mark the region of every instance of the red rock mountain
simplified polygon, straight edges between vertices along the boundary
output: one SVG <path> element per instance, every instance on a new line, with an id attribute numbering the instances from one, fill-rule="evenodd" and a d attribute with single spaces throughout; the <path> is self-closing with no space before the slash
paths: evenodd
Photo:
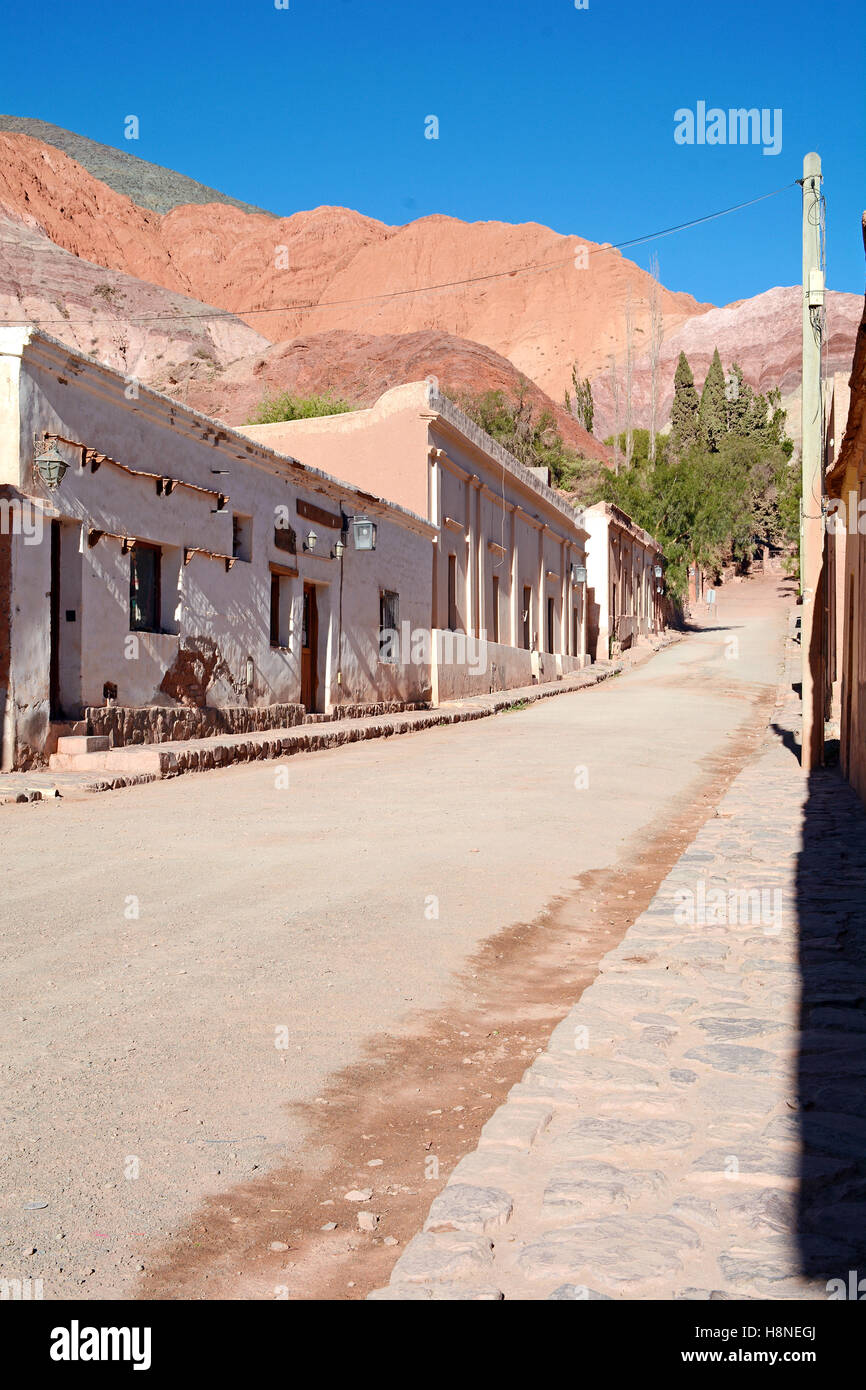
<path id="1" fill-rule="evenodd" d="M 760 295 L 694 316 L 679 326 L 662 343 L 659 360 L 659 418 L 663 424 L 668 422 L 673 395 L 673 377 L 680 350 L 685 352 L 699 388 L 702 384 L 717 346 L 725 369 L 738 362 L 748 383 L 763 393 L 778 385 L 788 412 L 787 429 L 795 440 L 799 439 L 799 394 L 801 367 L 801 287 L 775 287 Z M 829 291 L 827 295 L 825 373 L 849 372 L 862 305 L 859 295 Z M 633 368 L 633 423 L 649 426 L 651 374 L 646 354 L 635 357 Z M 603 438 L 614 431 L 613 393 L 609 370 L 592 380 L 596 413 L 595 432 Z M 624 368 L 621 360 L 618 367 L 620 400 L 619 426 L 625 428 L 622 400 Z"/>
<path id="2" fill-rule="evenodd" d="M 232 311 L 273 341 L 337 329 L 389 334 L 433 330 L 481 342 L 511 361 L 556 399 L 561 399 L 575 357 L 585 372 L 597 371 L 622 344 L 625 303 L 631 295 L 637 328 L 645 317 L 650 276 L 616 251 L 534 224 L 468 223 L 437 215 L 395 228 L 345 209 L 324 207 L 280 219 L 217 203 L 175 206 L 163 215 L 141 207 L 97 179 L 64 152 L 24 134 L 0 133 L 0 207 L 43 232 L 57 245 L 79 257 Z M 703 309 L 690 295 L 661 291 L 666 324 L 671 327 Z M 415 286 L 439 287 L 415 293 Z"/>
<path id="3" fill-rule="evenodd" d="M 603 437 L 614 426 L 605 380 L 612 354 L 622 365 L 629 308 L 636 354 L 633 418 L 643 424 L 648 400 L 647 371 L 639 347 L 648 340 L 650 276 L 617 251 L 534 224 L 473 223 L 436 215 L 396 228 L 343 208 L 323 207 L 282 218 L 226 202 L 202 202 L 209 190 L 115 151 L 124 168 L 116 178 L 108 149 L 45 126 L 54 144 L 21 132 L 19 123 L 0 134 L 0 305 L 6 318 L 28 318 L 98 357 L 235 424 L 248 418 L 266 390 L 332 391 L 363 405 L 397 382 L 433 374 L 446 386 L 515 389 L 520 372 L 530 379 L 536 400 L 554 409 L 570 443 L 588 455 L 605 453 L 560 407 L 574 360 L 593 381 L 597 404 L 596 435 Z M 669 402 L 673 362 L 685 346 L 699 383 L 717 341 L 724 359 L 737 355 L 751 384 L 797 386 L 800 323 L 795 291 L 779 290 L 719 310 L 663 288 L 662 422 Z M 853 350 L 856 296 L 831 296 L 831 350 L 842 364 Z M 88 149 L 102 152 L 87 162 L 118 186 L 110 186 L 58 146 L 62 143 L 85 159 Z M 133 200 L 136 167 L 146 171 L 147 207 Z M 171 182 L 171 196 L 152 197 L 161 179 Z M 197 201 L 177 203 L 187 186 Z"/>
<path id="4" fill-rule="evenodd" d="M 479 343 L 432 330 L 401 334 L 365 334 L 342 330 L 333 330 L 280 343 L 230 364 L 223 373 L 197 374 L 190 379 L 184 399 L 198 410 L 236 425 L 249 421 L 263 397 L 284 390 L 303 395 L 319 393 L 325 387 L 335 395 L 358 405 L 372 405 L 384 391 L 405 382 L 435 377 L 440 387 L 456 394 L 501 389 L 512 398 L 522 387 L 539 410 L 550 409 L 565 443 L 583 455 L 607 461 L 609 452 L 571 416 L 532 382 L 523 380 L 511 362 Z"/>

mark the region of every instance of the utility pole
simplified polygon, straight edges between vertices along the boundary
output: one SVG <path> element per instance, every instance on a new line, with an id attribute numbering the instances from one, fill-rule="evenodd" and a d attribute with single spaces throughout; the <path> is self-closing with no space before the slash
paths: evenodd
<path id="1" fill-rule="evenodd" d="M 801 635 L 802 687 L 802 768 L 806 774 L 822 764 L 823 754 L 824 683 L 823 672 L 822 574 L 824 541 L 823 494 L 823 405 L 821 397 L 821 360 L 824 295 L 821 235 L 823 216 L 821 159 L 817 153 L 808 153 L 804 159 L 802 186 L 803 284 L 801 460 L 802 464 Z"/>

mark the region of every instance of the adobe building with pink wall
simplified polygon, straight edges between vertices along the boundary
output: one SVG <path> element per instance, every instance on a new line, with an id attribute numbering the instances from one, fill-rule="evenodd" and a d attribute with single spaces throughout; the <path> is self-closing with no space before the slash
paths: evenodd
<path id="1" fill-rule="evenodd" d="M 429 382 L 415 382 L 387 390 L 371 408 L 330 416 L 242 428 L 252 439 L 280 451 L 289 450 L 307 463 L 424 516 L 436 529 L 431 560 L 433 651 L 432 676 L 433 702 L 561 678 L 587 663 L 586 580 L 586 530 L 582 514 L 484 432 Z"/>

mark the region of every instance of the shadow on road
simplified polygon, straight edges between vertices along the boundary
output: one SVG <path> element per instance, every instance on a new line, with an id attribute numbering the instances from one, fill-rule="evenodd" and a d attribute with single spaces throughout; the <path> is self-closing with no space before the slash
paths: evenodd
<path id="1" fill-rule="evenodd" d="M 824 1281 L 842 1280 L 848 1289 L 850 1270 L 866 1281 L 866 975 L 866 810 L 837 769 L 821 769 L 810 776 L 796 881 L 801 985 L 799 1077 L 798 1081 L 801 1158 L 797 1229 L 803 1275 Z"/>

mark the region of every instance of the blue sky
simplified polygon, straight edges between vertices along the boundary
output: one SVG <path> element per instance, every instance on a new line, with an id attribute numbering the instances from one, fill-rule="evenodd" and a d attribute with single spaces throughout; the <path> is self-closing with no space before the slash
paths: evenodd
<path id="1" fill-rule="evenodd" d="M 349 206 L 394 225 L 435 212 L 470 220 L 534 221 L 599 241 L 618 242 L 759 196 L 801 176 L 803 153 L 816 148 L 823 157 L 828 226 L 828 280 L 832 287 L 862 293 L 865 269 L 859 219 L 866 202 L 866 7 L 861 0 L 826 0 L 820 8 L 800 0 L 590 0 L 586 10 L 567 0 L 292 0 L 281 10 L 270 0 L 153 0 L 139 6 L 84 1 L 69 6 L 19 6 L 5 10 L 2 111 L 44 119 L 181 171 L 227 193 L 283 214 L 325 203 Z M 626 253 L 644 266 L 655 248 L 664 284 L 719 304 L 800 280 L 800 190 L 791 188 L 751 209 Z M 765 156 L 760 145 L 676 145 L 674 111 L 714 106 L 782 109 L 782 150 Z M 124 141 L 124 117 L 139 116 L 140 140 Z M 424 139 L 425 116 L 439 117 L 439 140 Z"/>

